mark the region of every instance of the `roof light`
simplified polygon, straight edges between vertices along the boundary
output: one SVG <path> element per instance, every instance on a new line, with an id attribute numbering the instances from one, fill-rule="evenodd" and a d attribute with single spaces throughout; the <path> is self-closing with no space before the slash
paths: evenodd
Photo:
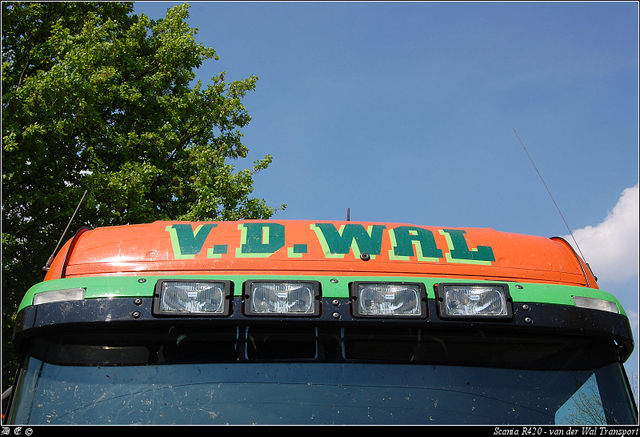
<path id="1" fill-rule="evenodd" d="M 615 302 L 613 302 L 601 299 L 593 298 L 578 296 L 573 296 L 573 300 L 576 307 L 592 309 L 610 312 L 618 314 L 618 308 Z"/>
<path id="2" fill-rule="evenodd" d="M 509 295 L 508 286 L 505 284 L 438 284 L 436 291 L 438 300 L 438 305 L 440 316 L 444 318 L 512 318 L 511 300 Z"/>
<path id="3" fill-rule="evenodd" d="M 353 309 L 355 317 L 415 317 L 420 318 L 426 316 L 425 292 L 424 285 L 419 283 L 379 283 L 357 282 L 352 285 L 351 296 L 354 301 Z"/>
<path id="4" fill-rule="evenodd" d="M 40 293 L 34 295 L 33 302 L 34 305 L 38 305 L 48 303 L 68 301 L 83 300 L 85 293 L 85 288 L 72 288 L 70 289 L 65 289 L 48 291 Z"/>
<path id="5" fill-rule="evenodd" d="M 245 314 L 256 316 L 319 316 L 319 283 L 315 281 L 250 281 L 245 284 Z"/>
<path id="6" fill-rule="evenodd" d="M 154 303 L 154 313 L 159 315 L 198 316 L 225 316 L 229 314 L 229 299 L 231 292 L 230 281 L 189 281 L 167 280 L 157 282 Z"/>

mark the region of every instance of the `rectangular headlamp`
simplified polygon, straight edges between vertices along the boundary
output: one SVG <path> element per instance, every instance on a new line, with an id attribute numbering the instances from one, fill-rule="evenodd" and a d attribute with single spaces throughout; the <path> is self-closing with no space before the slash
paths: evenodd
<path id="1" fill-rule="evenodd" d="M 244 310 L 245 314 L 251 316 L 318 316 L 320 311 L 320 287 L 318 281 L 249 281 L 245 282 Z"/>
<path id="2" fill-rule="evenodd" d="M 436 294 L 439 313 L 440 317 L 445 318 L 466 318 L 499 319 L 511 318 L 513 314 L 511 300 L 507 284 L 438 284 L 436 288 Z"/>
<path id="3" fill-rule="evenodd" d="M 162 280 L 157 282 L 154 297 L 154 314 L 161 315 L 186 316 L 225 316 L 229 314 L 231 290 L 231 285 L 230 281 L 180 280 Z"/>
<path id="4" fill-rule="evenodd" d="M 351 299 L 353 303 L 352 308 L 354 317 L 379 317 L 416 318 L 423 318 L 427 316 L 426 303 L 426 294 L 424 284 L 418 283 L 354 282 L 351 287 Z"/>

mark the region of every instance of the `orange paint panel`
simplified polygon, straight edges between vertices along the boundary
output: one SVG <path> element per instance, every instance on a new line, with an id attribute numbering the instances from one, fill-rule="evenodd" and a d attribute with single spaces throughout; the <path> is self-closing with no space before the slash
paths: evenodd
<path id="1" fill-rule="evenodd" d="M 445 228 L 386 223 L 307 221 L 159 222 L 148 224 L 99 228 L 86 232 L 78 237 L 64 269 L 64 260 L 70 244 L 65 245 L 55 259 L 45 279 L 65 277 L 129 274 L 225 274 L 254 272 L 258 274 L 406 275 L 543 282 L 587 286 L 595 287 L 595 281 L 584 272 L 580 261 L 566 244 L 547 238 L 500 232 L 491 229 L 471 228 Z"/>

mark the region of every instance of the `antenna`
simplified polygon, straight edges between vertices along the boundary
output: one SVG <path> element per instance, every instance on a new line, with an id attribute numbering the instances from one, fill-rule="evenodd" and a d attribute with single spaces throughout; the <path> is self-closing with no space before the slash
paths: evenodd
<path id="1" fill-rule="evenodd" d="M 513 128 L 514 132 L 516 135 L 526 153 L 539 176 L 558 211 L 568 230 L 582 258 L 586 263 L 586 260 L 573 234 L 573 233 L 563 215 L 558 205 L 552 195 L 548 187 L 534 162 L 515 129 Z"/>
<path id="2" fill-rule="evenodd" d="M 63 240 L 64 236 L 68 230 L 85 197 L 87 193 L 86 189 L 75 210 L 64 231 L 58 242 L 56 247 L 44 266 L 42 268 L 43 271 L 48 271 L 50 266 L 57 251 L 60 245 Z"/>

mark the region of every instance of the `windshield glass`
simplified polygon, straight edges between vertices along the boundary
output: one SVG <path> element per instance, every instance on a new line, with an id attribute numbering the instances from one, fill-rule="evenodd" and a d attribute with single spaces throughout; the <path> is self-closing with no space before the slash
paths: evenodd
<path id="1" fill-rule="evenodd" d="M 390 360 L 388 354 L 371 354 L 370 338 L 364 343 L 355 336 L 350 344 L 344 334 L 335 342 L 343 347 L 341 354 L 321 353 L 318 341 L 315 348 L 288 341 L 276 342 L 270 353 L 258 354 L 260 338 L 254 337 L 253 353 L 248 353 L 250 342 L 210 342 L 210 337 L 198 338 L 189 345 L 189 336 L 180 335 L 172 342 L 123 345 L 70 344 L 58 338 L 55 342 L 35 341 L 20 373 L 9 418 L 11 423 L 48 424 L 610 424 L 634 424 L 635 418 L 620 363 L 599 358 L 594 369 L 587 365 L 575 346 L 569 361 L 559 362 L 557 346 L 552 347 L 554 359 L 540 361 L 543 354 L 537 349 L 537 364 L 523 363 L 522 355 L 515 356 L 514 365 L 481 363 L 469 366 L 450 361 L 416 359 L 416 353 L 406 361 L 395 352 L 396 360 Z M 590 352 L 609 350 L 605 344 L 590 347 Z M 312 359 L 301 357 L 302 351 Z M 367 351 L 364 358 L 358 350 Z M 578 360 L 582 365 L 570 365 Z"/>

